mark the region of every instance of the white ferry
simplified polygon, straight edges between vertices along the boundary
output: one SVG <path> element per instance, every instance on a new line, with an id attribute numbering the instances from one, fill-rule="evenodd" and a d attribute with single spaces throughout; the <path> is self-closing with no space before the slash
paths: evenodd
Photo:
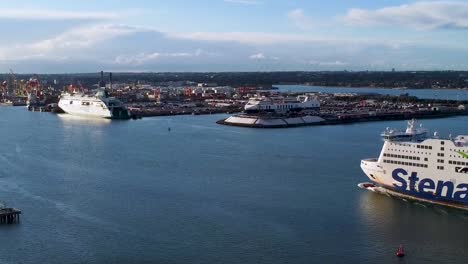
<path id="1" fill-rule="evenodd" d="M 86 95 L 82 93 L 64 93 L 60 98 L 58 105 L 63 111 L 69 114 L 74 115 L 114 119 L 129 119 L 130 115 L 127 109 L 120 100 L 108 96 L 106 89 L 99 89 L 97 93 L 94 96 Z"/>
<path id="2" fill-rule="evenodd" d="M 256 97 L 250 98 L 246 105 L 244 107 L 245 112 L 249 113 L 265 111 L 263 112 L 279 112 L 298 111 L 308 109 L 320 109 L 320 103 L 315 97 L 308 95 L 300 95 L 295 98 L 273 97 Z"/>
<path id="3" fill-rule="evenodd" d="M 450 137 L 445 139 L 438 137 L 436 132 L 433 137 L 428 137 L 426 129 L 415 127 L 415 120 L 410 120 L 406 131 L 398 131 L 388 129 L 381 134 L 384 140 L 384 145 L 378 158 L 365 159 L 361 161 L 361 168 L 365 173 L 377 186 L 362 184 L 358 186 L 369 186 L 372 191 L 382 189 L 387 193 L 432 203 L 464 209 L 468 209 L 468 135 L 461 135 L 454 138 Z"/>

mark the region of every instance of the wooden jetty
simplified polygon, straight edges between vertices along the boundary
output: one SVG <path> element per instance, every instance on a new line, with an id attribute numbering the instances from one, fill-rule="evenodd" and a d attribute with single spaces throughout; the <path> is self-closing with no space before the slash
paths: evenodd
<path id="1" fill-rule="evenodd" d="M 13 208 L 0 208 L 0 224 L 8 224 L 19 223 L 20 221 L 20 217 L 21 211 L 17 209 Z"/>

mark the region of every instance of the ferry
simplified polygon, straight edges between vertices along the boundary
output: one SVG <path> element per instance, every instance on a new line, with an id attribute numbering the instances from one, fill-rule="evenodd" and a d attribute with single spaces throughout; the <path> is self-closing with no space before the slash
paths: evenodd
<path id="1" fill-rule="evenodd" d="M 130 119 L 130 113 L 120 100 L 109 96 L 107 91 L 101 87 L 93 96 L 82 93 L 65 93 L 61 95 L 58 105 L 64 112 L 73 115 L 85 116 L 92 117 L 112 119 Z"/>
<path id="2" fill-rule="evenodd" d="M 320 109 L 320 102 L 314 97 L 310 95 L 300 95 L 295 98 L 281 97 L 267 97 L 263 96 L 250 98 L 244 108 L 245 113 L 265 112 L 281 112 L 298 111 L 310 109 Z"/>
<path id="3" fill-rule="evenodd" d="M 367 176 L 377 186 L 367 185 L 358 185 L 362 188 L 368 186 L 371 190 L 405 198 L 468 210 L 468 135 L 460 135 L 455 137 L 441 138 L 436 134 L 429 136 L 427 130 L 421 126 L 417 127 L 415 119 L 408 122 L 407 130 L 403 131 L 388 129 L 381 134 L 384 141 L 379 157 L 361 160 L 361 168 Z"/>

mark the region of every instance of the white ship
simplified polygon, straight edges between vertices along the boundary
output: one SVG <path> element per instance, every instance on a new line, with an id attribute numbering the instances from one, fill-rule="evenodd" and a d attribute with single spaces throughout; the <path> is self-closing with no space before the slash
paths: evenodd
<path id="1" fill-rule="evenodd" d="M 316 98 L 309 95 L 301 95 L 295 98 L 273 97 L 256 97 L 250 98 L 246 105 L 244 107 L 245 112 L 258 112 L 262 111 L 267 112 L 277 112 L 298 111 L 306 109 L 320 109 L 320 102 Z"/>
<path id="2" fill-rule="evenodd" d="M 468 135 L 461 135 L 454 138 L 439 138 L 435 132 L 434 137 L 428 137 L 426 129 L 415 127 L 415 120 L 410 120 L 406 131 L 387 130 L 381 134 L 384 140 L 384 145 L 378 158 L 365 159 L 361 161 L 361 168 L 370 179 L 377 184 L 377 188 L 383 188 L 393 194 L 422 201 L 465 209 L 468 209 Z M 375 187 L 368 187 L 375 192 Z"/>
<path id="3" fill-rule="evenodd" d="M 69 114 L 74 115 L 114 119 L 129 119 L 130 115 L 127 109 L 122 102 L 115 98 L 109 97 L 107 91 L 104 89 L 99 89 L 97 93 L 94 96 L 86 95 L 82 93 L 64 93 L 60 98 L 58 105 L 63 111 Z"/>

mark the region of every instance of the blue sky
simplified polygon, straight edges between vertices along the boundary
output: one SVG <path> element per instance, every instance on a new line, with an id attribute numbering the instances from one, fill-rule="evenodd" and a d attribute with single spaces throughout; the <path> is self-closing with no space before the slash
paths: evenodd
<path id="1" fill-rule="evenodd" d="M 3 36 L 0 40 L 0 71 L 6 72 L 10 67 L 17 72 L 39 73 L 92 72 L 100 70 L 123 71 L 264 71 L 287 70 L 389 70 L 393 68 L 400 70 L 468 70 L 468 1 L 407 1 L 385 0 L 340 1 L 336 0 L 321 1 L 305 0 L 203 0 L 198 1 L 180 0 L 138 0 L 126 1 L 104 0 L 72 0 L 10 1 L 0 0 L 0 20 Z"/>

